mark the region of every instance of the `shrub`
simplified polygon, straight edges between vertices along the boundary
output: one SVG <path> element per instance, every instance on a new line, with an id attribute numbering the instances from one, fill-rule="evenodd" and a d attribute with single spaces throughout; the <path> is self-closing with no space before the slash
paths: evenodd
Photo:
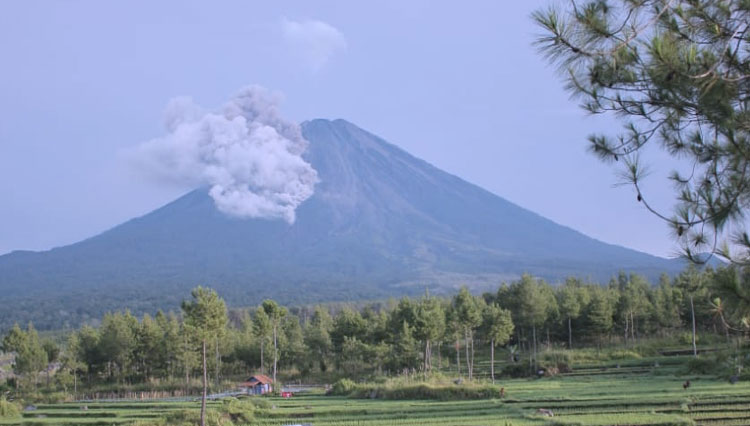
<path id="1" fill-rule="evenodd" d="M 171 412 L 167 414 L 164 418 L 156 420 L 141 421 L 134 424 L 134 426 L 193 426 L 199 423 L 201 413 L 197 410 L 189 410 L 185 409 Z M 211 426 L 233 426 L 233 422 L 221 413 L 215 410 L 206 410 L 206 425 Z"/>
<path id="2" fill-rule="evenodd" d="M 13 418 L 20 417 L 22 409 L 18 403 L 6 400 L 5 398 L 0 398 L 0 418 Z"/>
<path id="3" fill-rule="evenodd" d="M 244 395 L 246 396 L 241 396 L 237 398 L 239 401 L 244 402 L 251 404 L 258 410 L 266 410 L 270 409 L 272 404 L 266 399 L 259 398 L 256 396 L 250 396 Z"/>
<path id="4" fill-rule="evenodd" d="M 679 343 L 686 345 L 692 345 L 692 332 L 684 332 L 679 334 L 678 339 Z M 696 344 L 699 343 L 700 339 L 699 338 L 700 336 L 696 334 Z"/>
<path id="5" fill-rule="evenodd" d="M 22 395 L 25 401 L 36 403 L 51 404 L 55 404 L 64 402 L 68 402 L 72 400 L 72 396 L 64 392 L 29 392 Z"/>
<path id="6" fill-rule="evenodd" d="M 484 385 L 466 384 L 462 385 L 448 384 L 438 384 L 419 383 L 410 385 L 398 384 L 375 385 L 373 384 L 365 385 L 357 385 L 355 389 L 347 395 L 353 398 L 362 398 L 396 400 L 421 400 L 425 399 L 440 400 L 468 400 L 500 398 L 504 396 L 501 392 L 500 388 L 492 385 Z"/>
<path id="7" fill-rule="evenodd" d="M 558 351 L 547 351 L 541 355 L 539 365 L 540 369 L 544 371 L 545 376 L 554 376 L 561 373 L 568 373 L 572 371 L 570 367 L 572 359 L 570 352 Z"/>
<path id="8" fill-rule="evenodd" d="M 500 377 L 511 378 L 517 378 L 528 377 L 533 375 L 532 369 L 525 363 L 516 363 L 514 364 L 510 364 L 504 367 L 500 372 Z"/>
<path id="9" fill-rule="evenodd" d="M 624 349 L 612 349 L 608 354 L 607 358 L 612 359 L 624 360 L 625 359 L 638 359 L 642 358 L 641 352 L 638 352 L 634 350 Z"/>
<path id="10" fill-rule="evenodd" d="M 349 379 L 344 378 L 339 380 L 335 382 L 331 390 L 331 395 L 347 396 L 353 393 L 357 387 L 356 383 Z"/>
<path id="11" fill-rule="evenodd" d="M 155 420 L 139 420 L 132 423 L 132 426 L 165 426 L 165 420 L 163 419 L 157 419 Z"/>
<path id="12" fill-rule="evenodd" d="M 254 420 L 257 408 L 253 401 L 247 399 L 239 400 L 235 398 L 229 398 L 223 401 L 220 411 L 229 417 L 234 422 L 248 423 Z"/>
<path id="13" fill-rule="evenodd" d="M 699 357 L 689 359 L 685 366 L 685 373 L 690 374 L 701 374 L 699 375 L 720 374 L 721 365 L 717 363 L 715 357 Z"/>
<path id="14" fill-rule="evenodd" d="M 573 353 L 572 355 L 569 351 L 552 350 L 540 353 L 540 365 L 556 365 L 564 363 L 568 365 L 572 363 Z"/>

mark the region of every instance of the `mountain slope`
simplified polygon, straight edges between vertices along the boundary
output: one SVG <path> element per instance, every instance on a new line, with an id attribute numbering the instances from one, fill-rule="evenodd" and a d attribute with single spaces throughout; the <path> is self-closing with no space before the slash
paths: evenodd
<path id="1" fill-rule="evenodd" d="M 682 263 L 607 244 L 555 223 L 436 168 L 344 120 L 314 120 L 303 124 L 303 134 L 311 142 L 306 156 L 321 177 L 314 195 L 298 208 L 297 220 L 292 226 L 280 220 L 252 220 L 231 218 L 217 211 L 205 190 L 195 190 L 157 210 L 82 242 L 44 252 L 16 252 L 0 257 L 0 291 L 18 298 L 44 297 L 72 298 L 71 303 L 96 293 L 104 305 L 117 306 L 119 296 L 131 297 L 132 306 L 170 305 L 186 295 L 188 289 L 200 283 L 216 287 L 234 304 L 254 303 L 269 296 L 288 303 L 333 299 L 366 298 L 423 291 L 426 285 L 439 290 L 459 285 L 494 286 L 526 271 L 553 280 L 575 275 L 605 280 L 620 270 L 635 271 L 654 277 L 663 272 L 676 272 Z"/>

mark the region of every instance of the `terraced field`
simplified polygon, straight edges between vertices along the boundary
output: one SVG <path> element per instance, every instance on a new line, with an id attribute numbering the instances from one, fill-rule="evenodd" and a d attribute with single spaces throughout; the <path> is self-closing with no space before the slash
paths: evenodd
<path id="1" fill-rule="evenodd" d="M 571 373 L 553 378 L 504 380 L 498 383 L 505 388 L 506 398 L 498 400 L 458 401 L 434 401 L 414 400 L 406 401 L 362 400 L 325 396 L 321 394 L 299 394 L 290 399 L 268 398 L 271 408 L 258 415 L 255 425 L 268 426 L 309 423 L 316 426 L 436 425 L 697 425 L 722 426 L 750 424 L 750 383 L 744 382 L 732 385 L 725 381 L 702 377 L 682 377 L 674 376 L 681 359 L 674 357 L 660 357 L 580 366 Z M 36 411 L 25 412 L 22 419 L 0 421 L 0 424 L 27 425 L 116 425 L 157 418 L 172 410 L 188 408 L 198 410 L 199 402 L 116 402 L 112 403 L 75 403 L 38 406 Z M 554 414 L 552 418 L 539 415 L 539 409 L 551 410 Z M 692 385 L 686 390 L 681 385 L 689 378 Z M 208 407 L 215 407 L 222 402 L 211 402 Z"/>

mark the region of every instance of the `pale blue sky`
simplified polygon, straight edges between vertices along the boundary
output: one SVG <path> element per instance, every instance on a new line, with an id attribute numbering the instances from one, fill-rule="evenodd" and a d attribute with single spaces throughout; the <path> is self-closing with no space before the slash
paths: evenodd
<path id="1" fill-rule="evenodd" d="M 586 117 L 568 97 L 554 71 L 531 47 L 537 30 L 529 18 L 531 11 L 550 2 L 449 1 L 289 1 L 267 2 L 231 1 L 5 1 L 0 3 L 0 254 L 16 249 L 46 249 L 75 242 L 154 209 L 180 195 L 187 188 L 165 187 L 141 177 L 122 157 L 122 150 L 163 134 L 162 116 L 166 103 L 175 96 L 187 95 L 203 106 L 217 107 L 244 85 L 257 84 L 284 93 L 283 113 L 290 119 L 345 118 L 443 169 L 536 212 L 601 240 L 664 256 L 675 251 L 664 224 L 644 211 L 629 187 L 612 188 L 617 179 L 613 170 L 586 152 L 586 135 L 592 130 L 619 130 L 613 123 Z M 654 172 L 651 198 L 664 207 L 672 206 L 671 194 L 661 179 L 667 171 Z"/>

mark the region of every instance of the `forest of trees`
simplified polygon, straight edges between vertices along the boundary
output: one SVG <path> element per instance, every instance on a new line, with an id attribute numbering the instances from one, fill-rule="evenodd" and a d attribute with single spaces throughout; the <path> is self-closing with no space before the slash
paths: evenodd
<path id="1" fill-rule="evenodd" d="M 283 370 L 288 377 L 352 376 L 370 374 L 428 373 L 435 368 L 472 380 L 476 349 L 494 357 L 496 347 L 507 347 L 502 355 L 532 367 L 540 350 L 551 347 L 561 348 L 618 344 L 632 346 L 645 337 L 685 336 L 685 343 L 694 342 L 693 323 L 699 335 L 707 332 L 722 336 L 730 345 L 748 336 L 748 302 L 730 294 L 731 289 L 744 288 L 742 275 L 734 268 L 698 270 L 692 266 L 674 278 L 663 275 L 658 283 L 650 283 L 639 275 L 622 273 L 605 285 L 583 282 L 573 277 L 556 287 L 527 275 L 490 293 L 473 296 L 465 286 L 451 297 L 424 296 L 359 305 L 325 305 L 285 308 L 270 299 L 251 309 L 232 309 L 227 312 L 220 298 L 214 304 L 216 319 L 199 323 L 195 306 L 184 302 L 182 311 L 136 317 L 127 311 L 106 314 L 97 328 L 86 326 L 68 334 L 62 344 L 40 337 L 31 324 L 24 328 L 16 325 L 3 336 L 2 350 L 14 354 L 15 386 L 42 386 L 48 363 L 60 364 L 52 380 L 68 392 L 76 392 L 80 387 L 106 383 L 119 385 L 162 381 L 185 387 L 202 374 L 201 353 L 206 353 L 207 380 L 212 383 L 257 372 L 274 375 Z"/>

